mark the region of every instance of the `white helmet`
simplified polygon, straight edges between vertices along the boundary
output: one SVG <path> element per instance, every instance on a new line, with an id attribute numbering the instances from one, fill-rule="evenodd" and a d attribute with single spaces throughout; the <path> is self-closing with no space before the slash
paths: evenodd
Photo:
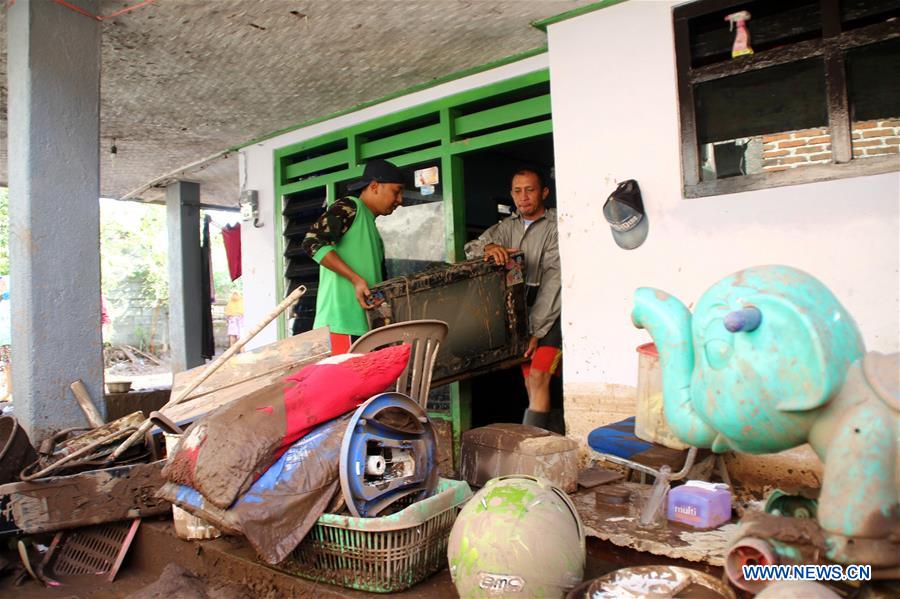
<path id="1" fill-rule="evenodd" d="M 460 513 L 450 534 L 448 552 L 451 577 L 461 598 L 490 597 L 542 598 L 561 597 L 582 581 L 585 562 L 585 536 L 583 526 L 576 510 L 566 493 L 545 479 L 522 475 L 510 475 L 492 479 L 470 500 Z"/>

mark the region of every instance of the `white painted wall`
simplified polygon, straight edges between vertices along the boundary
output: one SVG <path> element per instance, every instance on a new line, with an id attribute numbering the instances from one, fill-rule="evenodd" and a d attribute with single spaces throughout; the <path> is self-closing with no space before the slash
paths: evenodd
<path id="1" fill-rule="evenodd" d="M 491 84 L 509 78 L 547 68 L 548 62 L 547 54 L 543 54 L 462 78 L 391 100 L 345 115 L 290 132 L 245 148 L 241 152 L 241 175 L 242 189 L 258 189 L 262 227 L 254 228 L 251 223 L 242 223 L 242 265 L 245 306 L 245 321 L 251 326 L 262 319 L 278 302 L 276 298 L 276 278 L 283 275 L 276 272 L 275 249 L 276 236 L 281 234 L 274 228 L 274 150 L 282 147 L 444 97 Z M 277 340 L 277 330 L 274 322 L 257 335 L 248 347 L 258 347 Z"/>
<path id="2" fill-rule="evenodd" d="M 748 266 L 771 263 L 788 264 L 811 273 L 829 286 L 858 322 L 868 349 L 889 352 L 900 350 L 900 172 L 691 200 L 682 200 L 675 62 L 671 12 L 674 1 L 628 1 L 550 26 L 549 46 L 563 288 L 563 326 L 567 400 L 605 385 L 635 385 L 637 374 L 636 346 L 650 340 L 648 333 L 634 328 L 630 321 L 632 294 L 638 286 L 652 286 L 671 292 L 690 306 L 714 281 Z M 632 177 L 640 183 L 651 229 L 644 245 L 633 251 L 621 250 L 614 242 L 600 208 L 617 182 Z"/>

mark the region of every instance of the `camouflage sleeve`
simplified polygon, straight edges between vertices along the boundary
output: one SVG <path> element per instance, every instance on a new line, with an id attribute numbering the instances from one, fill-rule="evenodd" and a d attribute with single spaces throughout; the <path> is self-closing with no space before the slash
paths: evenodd
<path id="1" fill-rule="evenodd" d="M 342 198 L 333 203 L 315 222 L 308 231 L 302 243 L 302 249 L 311 257 L 318 262 L 325 253 L 319 254 L 322 249 L 327 247 L 332 248 L 338 244 L 343 236 L 349 229 L 354 221 L 357 211 L 355 203 L 350 198 Z"/>

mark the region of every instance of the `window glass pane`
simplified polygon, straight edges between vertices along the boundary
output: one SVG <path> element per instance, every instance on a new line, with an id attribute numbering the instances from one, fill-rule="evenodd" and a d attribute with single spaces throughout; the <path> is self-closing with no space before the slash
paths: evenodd
<path id="1" fill-rule="evenodd" d="M 433 264 L 447 262 L 443 205 L 443 194 L 444 174 L 440 169 L 440 161 L 436 160 L 401 168 L 406 179 L 402 206 L 396 209 L 392 215 L 377 217 L 376 224 L 384 243 L 386 273 L 388 277 L 405 276 L 424 270 Z M 438 183 L 431 185 L 416 185 L 434 180 L 435 170 L 421 172 L 417 181 L 415 173 L 429 168 L 436 169 Z"/>
<path id="2" fill-rule="evenodd" d="M 900 38 L 849 50 L 845 56 L 848 92 L 852 127 L 853 158 L 858 159 L 897 154 L 900 147 Z"/>
<path id="3" fill-rule="evenodd" d="M 822 59 L 811 59 L 698 84 L 695 89 L 697 123 L 701 154 L 701 179 L 708 180 L 778 170 L 813 164 L 826 163 L 831 160 L 825 94 L 824 67 Z"/>
<path id="4" fill-rule="evenodd" d="M 900 17 L 900 0 L 841 0 L 841 31 L 848 31 L 852 29 L 884 22 L 890 19 Z"/>
<path id="5" fill-rule="evenodd" d="M 695 89 L 697 124 L 700 143 L 709 143 L 764 134 L 821 126 L 827 123 L 825 95 L 824 67 L 821 59 L 811 59 L 800 62 L 763 69 L 699 84 Z"/>

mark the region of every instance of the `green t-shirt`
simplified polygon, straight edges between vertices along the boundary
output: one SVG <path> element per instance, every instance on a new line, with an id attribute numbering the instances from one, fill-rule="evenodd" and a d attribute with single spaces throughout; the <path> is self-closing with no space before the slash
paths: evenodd
<path id="1" fill-rule="evenodd" d="M 363 202 L 355 197 L 349 196 L 356 206 L 356 215 L 351 226 L 336 245 L 327 245 L 320 248 L 313 257 L 318 264 L 328 252 L 335 250 L 350 268 L 365 280 L 370 287 L 382 282 L 382 264 L 384 257 L 383 243 L 375 224 L 375 216 Z M 314 327 L 329 326 L 332 333 L 360 336 L 369 330 L 368 322 L 364 310 L 357 301 L 353 286 L 349 280 L 321 265 Z"/>

